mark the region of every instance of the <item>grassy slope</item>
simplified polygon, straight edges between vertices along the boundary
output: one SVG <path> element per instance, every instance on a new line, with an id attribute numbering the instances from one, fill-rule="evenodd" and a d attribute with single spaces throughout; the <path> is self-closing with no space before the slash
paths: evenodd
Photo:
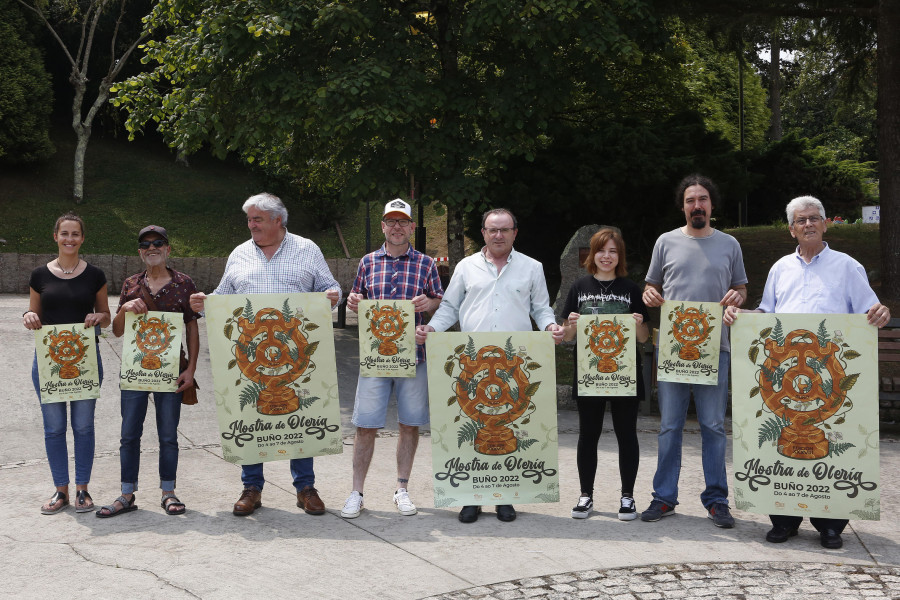
<path id="1" fill-rule="evenodd" d="M 262 180 L 235 161 L 223 162 L 204 156 L 192 157 L 190 168 L 176 165 L 170 152 L 165 147 L 144 142 L 129 143 L 123 140 L 95 138 L 89 143 L 86 161 L 85 202 L 77 206 L 71 201 L 73 136 L 65 130 L 58 130 L 54 138 L 58 151 L 54 158 L 41 166 L 24 169 L 5 168 L 0 171 L 0 236 L 7 244 L 0 244 L 0 251 L 30 253 L 55 252 L 51 227 L 58 216 L 72 208 L 86 220 L 85 253 L 110 254 L 132 254 L 135 249 L 134 235 L 142 226 L 152 223 L 168 228 L 174 250 L 181 256 L 226 256 L 237 245 L 249 237 L 240 208 L 246 197 L 264 190 Z M 344 252 L 333 223 L 312 224 L 304 222 L 302 210 L 289 204 L 289 231 L 312 238 L 328 257 L 344 257 Z M 362 256 L 365 248 L 365 204 L 340 225 L 351 256 Z M 428 253 L 446 255 L 446 230 L 433 208 L 425 211 L 429 239 L 438 243 Z M 387 194 L 371 201 L 372 243 L 375 248 L 384 240 L 379 225 L 383 204 L 393 196 Z"/>

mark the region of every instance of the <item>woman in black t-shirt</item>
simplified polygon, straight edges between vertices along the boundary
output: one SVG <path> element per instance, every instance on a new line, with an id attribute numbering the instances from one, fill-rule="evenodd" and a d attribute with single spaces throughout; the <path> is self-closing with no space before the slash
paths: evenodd
<path id="1" fill-rule="evenodd" d="M 583 264 L 590 275 L 577 280 L 569 291 L 562 314 L 567 315 L 564 327 L 564 339 L 568 341 L 575 339 L 578 319 L 581 314 L 631 314 L 635 320 L 636 340 L 643 343 L 649 338 L 648 315 L 639 286 L 627 278 L 625 246 L 621 233 L 617 228 L 603 227 L 591 237 L 589 255 Z M 643 378 L 637 377 L 637 397 L 581 397 L 578 393 L 576 366 L 572 392 L 578 408 L 580 429 L 577 447 L 577 461 L 581 490 L 578 502 L 572 511 L 572 518 L 587 518 L 593 508 L 592 496 L 597 465 L 597 447 L 602 430 L 606 404 L 609 399 L 615 434 L 619 448 L 619 468 L 621 483 L 621 498 L 618 516 L 619 520 L 632 520 L 637 516 L 632 493 L 639 463 L 639 448 L 636 427 L 639 398 L 643 396 Z M 641 372 L 640 352 L 636 358 L 637 371 Z M 579 348 L 575 347 L 576 365 Z"/>
<path id="2" fill-rule="evenodd" d="M 84 240 L 84 222 L 76 215 L 69 213 L 57 219 L 54 229 L 54 239 L 58 246 L 58 257 L 31 273 L 29 310 L 23 314 L 23 322 L 26 329 L 35 330 L 45 325 L 80 323 L 97 330 L 110 324 L 106 279 L 103 271 L 81 259 L 78 252 Z M 71 421 L 74 439 L 76 492 L 75 508 L 77 512 L 90 512 L 95 508 L 87 489 L 91 473 L 95 447 L 94 428 L 95 399 L 41 404 L 46 450 L 56 491 L 49 501 L 41 507 L 42 514 L 54 514 L 64 509 L 68 504 L 69 473 L 66 437 L 67 421 L 67 406 L 71 406 Z M 32 377 L 36 393 L 41 399 L 36 354 L 32 367 Z M 98 364 L 101 381 L 103 371 L 98 348 Z"/>

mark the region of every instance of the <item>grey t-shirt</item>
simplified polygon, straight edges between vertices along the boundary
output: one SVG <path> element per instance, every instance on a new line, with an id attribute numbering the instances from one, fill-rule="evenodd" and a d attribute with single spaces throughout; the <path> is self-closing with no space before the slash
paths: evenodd
<path id="1" fill-rule="evenodd" d="M 716 230 L 708 237 L 698 238 L 687 236 L 679 228 L 661 235 L 656 241 L 646 279 L 649 284 L 661 285 L 663 298 L 668 301 L 719 302 L 731 287 L 746 284 L 748 280 L 745 271 L 740 245 L 734 237 Z M 730 351 L 727 328 L 720 323 L 721 333 L 721 351 Z"/>

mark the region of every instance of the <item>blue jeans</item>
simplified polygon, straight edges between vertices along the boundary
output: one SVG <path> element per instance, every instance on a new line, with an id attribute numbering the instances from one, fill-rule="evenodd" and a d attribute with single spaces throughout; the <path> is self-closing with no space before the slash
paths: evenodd
<path id="1" fill-rule="evenodd" d="M 121 478 L 121 489 L 123 494 L 133 494 L 138 488 L 138 480 L 140 460 L 140 445 L 150 392 L 131 390 L 121 390 L 121 410 L 122 420 L 120 450 Z M 160 489 L 168 491 L 174 490 L 178 461 L 177 429 L 180 418 L 182 394 L 173 392 L 153 392 L 160 450 L 159 463 Z"/>
<path id="2" fill-rule="evenodd" d="M 706 487 L 701 496 L 702 505 L 707 508 L 716 503 L 728 503 L 728 485 L 725 464 L 725 458 L 727 441 L 724 424 L 728 398 L 727 390 L 730 359 L 730 352 L 721 352 L 719 360 L 718 385 L 699 385 L 658 381 L 658 394 L 661 417 L 658 439 L 658 465 L 653 481 L 653 497 L 671 506 L 678 505 L 678 487 L 682 458 L 682 436 L 692 388 L 698 421 L 701 429 L 702 455 L 702 464 Z"/>
<path id="3" fill-rule="evenodd" d="M 71 406 L 71 421 L 74 443 L 75 469 L 75 485 L 87 485 L 91 477 L 95 446 L 94 417 L 96 399 L 87 399 L 70 402 L 54 402 L 40 405 L 43 419 L 45 447 L 55 487 L 69 486 L 68 454 L 66 437 L 67 427 L 67 406 Z M 32 379 L 35 391 L 40 401 L 40 386 L 36 354 L 32 366 Z M 97 353 L 99 374 L 102 385 L 103 367 L 98 346 Z"/>
<path id="4" fill-rule="evenodd" d="M 294 486 L 298 492 L 308 486 L 314 486 L 315 479 L 313 467 L 313 458 L 294 459 L 290 459 L 290 469 L 293 479 Z M 242 465 L 242 481 L 245 488 L 255 488 L 261 491 L 264 484 L 263 463 Z"/>

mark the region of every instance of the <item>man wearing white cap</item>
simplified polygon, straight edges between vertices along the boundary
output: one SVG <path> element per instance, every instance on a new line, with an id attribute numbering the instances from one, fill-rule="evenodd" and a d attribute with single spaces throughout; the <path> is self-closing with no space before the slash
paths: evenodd
<path id="1" fill-rule="evenodd" d="M 399 377 L 359 377 L 352 420 L 356 428 L 353 458 L 353 489 L 341 512 L 343 518 L 357 518 L 363 508 L 363 492 L 365 480 L 372 459 L 377 431 L 385 426 L 387 409 L 392 389 L 397 399 L 399 437 L 396 456 L 397 464 L 397 489 L 392 499 L 401 515 L 414 515 L 417 511 L 408 494 L 407 487 L 419 438 L 419 427 L 429 423 L 429 415 L 424 344 L 416 346 L 416 374 L 415 378 Z M 440 303 L 443 292 L 435 261 L 412 247 L 409 240 L 416 226 L 412 219 L 410 205 L 400 199 L 394 199 L 385 205 L 382 221 L 385 242 L 382 247 L 361 259 L 356 279 L 347 300 L 347 307 L 356 313 L 361 299 L 394 300 L 410 300 L 414 303 L 416 326 L 424 322 L 423 313 L 434 311 Z"/>

